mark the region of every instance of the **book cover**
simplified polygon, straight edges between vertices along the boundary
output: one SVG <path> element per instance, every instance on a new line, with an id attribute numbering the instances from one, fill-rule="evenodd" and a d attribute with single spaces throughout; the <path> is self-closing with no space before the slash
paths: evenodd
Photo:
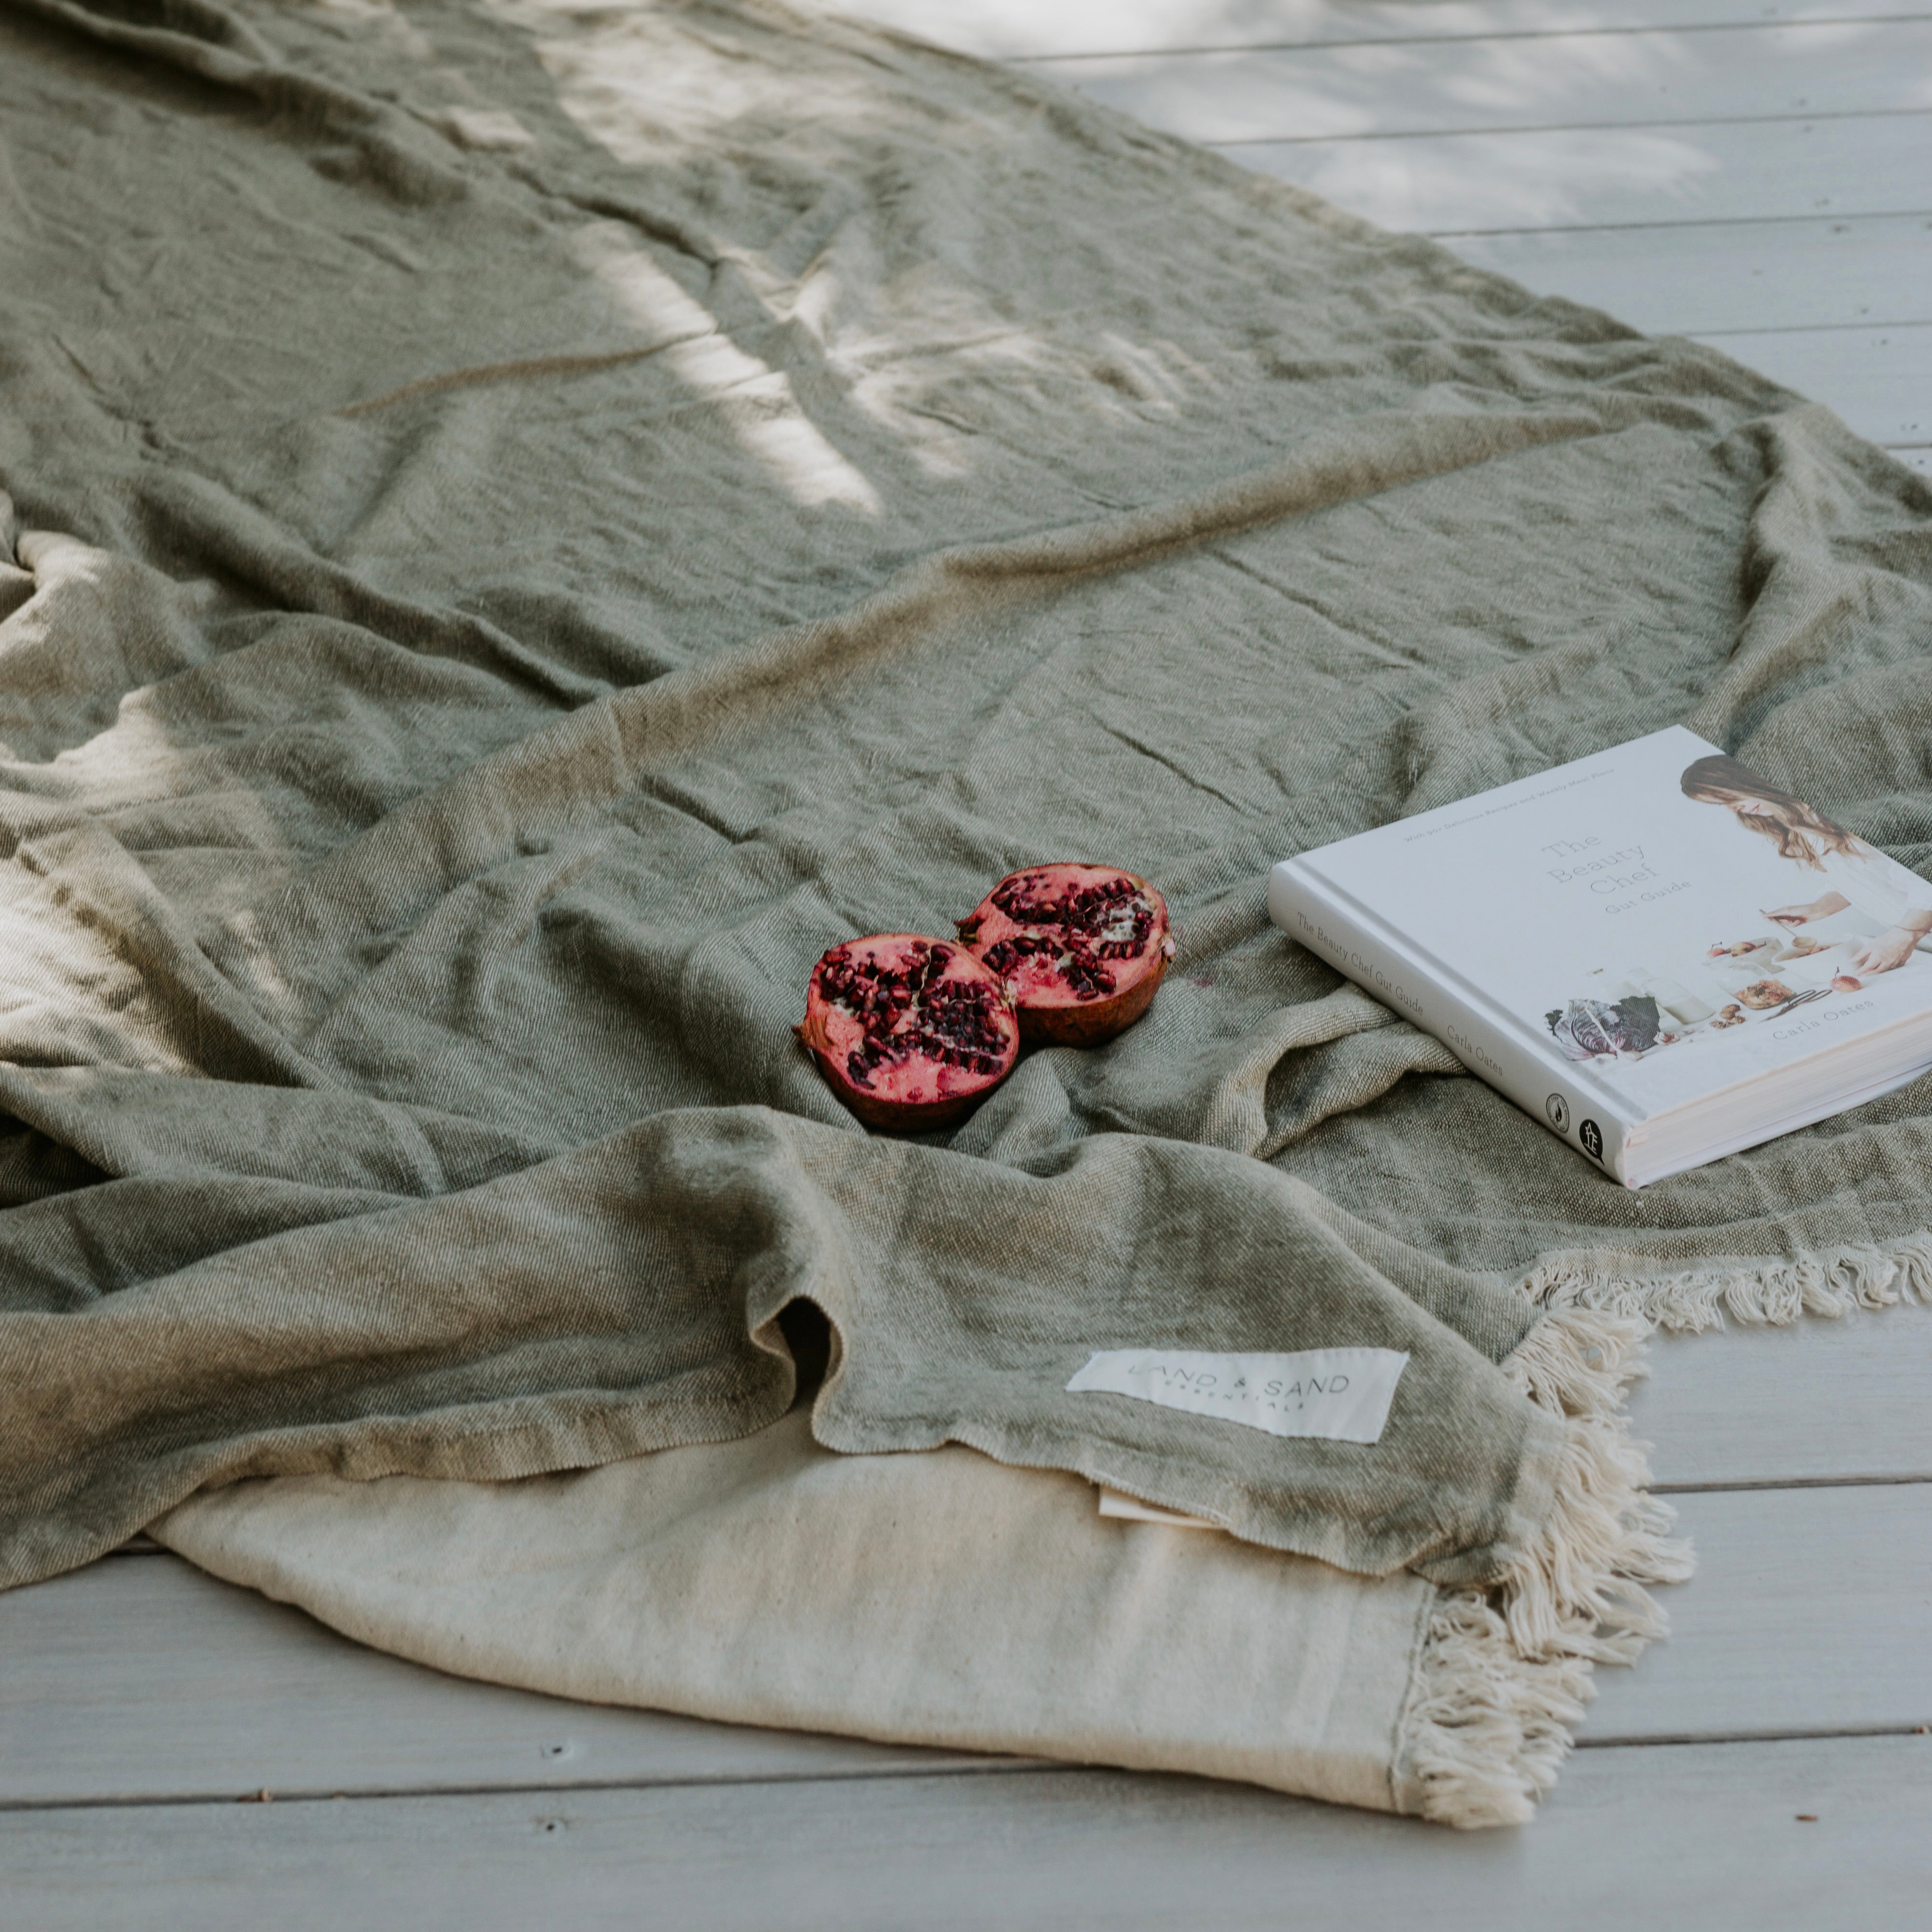
<path id="1" fill-rule="evenodd" d="M 1269 899 L 1277 922 L 1446 1042 L 1468 1065 L 1568 1138 L 1577 1137 L 1574 1088 L 1592 1106 L 1585 1150 L 1594 1136 L 1641 1136 L 1642 1123 L 1766 1072 L 1866 1041 L 1932 1010 L 1932 886 L 1786 789 L 1682 728 L 1674 728 L 1310 852 L 1274 868 Z"/>

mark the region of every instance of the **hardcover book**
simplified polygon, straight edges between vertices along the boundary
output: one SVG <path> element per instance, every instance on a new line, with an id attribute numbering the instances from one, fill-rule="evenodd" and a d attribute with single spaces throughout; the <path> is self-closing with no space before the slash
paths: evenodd
<path id="1" fill-rule="evenodd" d="M 1932 886 L 1786 789 L 1682 728 L 1675 728 L 1303 854 L 1272 869 L 1270 914 L 1292 936 L 1450 1048 L 1462 1062 L 1619 1182 L 1638 1187 L 1822 1119 L 1912 1080 L 1932 1065 Z"/>

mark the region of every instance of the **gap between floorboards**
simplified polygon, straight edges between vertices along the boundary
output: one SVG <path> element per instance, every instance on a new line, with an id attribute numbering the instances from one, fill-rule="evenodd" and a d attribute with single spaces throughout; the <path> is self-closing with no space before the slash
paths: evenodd
<path id="1" fill-rule="evenodd" d="M 1932 1483 L 1932 1474 L 1918 1473 L 1884 1474 L 1856 1473 L 1808 1478 L 1783 1478 L 1762 1479 L 1706 1480 L 1694 1483 L 1652 1482 L 1648 1486 L 1649 1494 L 1677 1496 L 1776 1490 L 1807 1490 L 1830 1488 L 1894 1486 Z"/>
<path id="2" fill-rule="evenodd" d="M 1675 128 L 1868 121 L 1904 116 L 1923 117 L 1928 110 L 1918 107 L 1861 107 L 1760 114 L 1701 115 L 1678 121 L 1624 118 L 1606 122 L 1572 122 L 1546 124 L 1506 123 L 1358 130 L 1334 130 L 1304 135 L 1280 134 L 1218 138 L 1174 136 L 1192 145 L 1218 151 L 1256 146 L 1284 146 L 1350 142 L 1440 140 L 1454 138 L 1588 133 L 1653 134 Z M 1146 120 L 1157 131 L 1173 132 Z"/>
<path id="3" fill-rule="evenodd" d="M 1072 1761 L 990 1758 L 984 1762 L 909 1771 L 817 1771 L 794 1774 L 700 1775 L 672 1778 L 631 1778 L 518 1784 L 458 1783 L 235 1792 L 226 1789 L 187 1793 L 0 1801 L 0 1815 L 170 1808 L 215 1804 L 368 1803 L 422 1798 L 538 1797 L 633 1790 L 641 1792 L 704 1788 L 782 1788 L 804 1784 L 890 1783 L 896 1790 L 912 1783 L 965 1778 L 1059 1776 L 1120 1769 L 1114 1766 Z M 1600 1740 L 1579 1738 L 1574 1748 L 1579 1751 L 1713 1747 L 1742 1749 L 1773 1744 L 1932 1735 L 1932 1726 L 1901 1725 L 1829 1727 Z M 1228 1781 L 1202 1778 L 1194 1781 L 1207 1789 Z M 1238 1788 L 1267 1792 L 1268 1786 L 1242 1785 Z"/>
<path id="4" fill-rule="evenodd" d="M 1426 34 L 1336 39 L 1264 39 L 1224 43 L 1136 48 L 1088 48 L 1083 50 L 991 56 L 1015 67 L 1049 66 L 1059 63 L 1098 60 L 1155 59 L 1264 52 L 1318 52 L 1411 46 L 1441 47 L 1483 44 L 1648 37 L 1677 38 L 1688 34 L 1760 33 L 1780 30 L 1921 24 L 1932 20 L 1932 13 L 1916 11 L 1820 18 L 1778 17 L 1738 21 L 1493 29 L 1480 32 Z"/>
<path id="5" fill-rule="evenodd" d="M 1932 221 L 1932 206 L 1865 214 L 1830 211 L 1744 216 L 1691 217 L 1682 220 L 1514 225 L 1507 226 L 1420 229 L 1408 231 L 1438 241 L 1540 236 L 1680 230 L 1692 228 L 1722 229 L 1780 225 L 1830 225 L 1842 232 L 1854 224 L 1893 221 Z"/>

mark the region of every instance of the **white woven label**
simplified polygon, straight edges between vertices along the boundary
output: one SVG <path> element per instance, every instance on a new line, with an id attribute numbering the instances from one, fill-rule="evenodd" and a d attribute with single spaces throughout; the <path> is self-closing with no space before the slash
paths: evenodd
<path id="1" fill-rule="evenodd" d="M 1347 1348 L 1285 1353 L 1228 1354 L 1154 1349 L 1096 1352 L 1065 1386 L 1069 1393 L 1108 1392 L 1256 1428 L 1276 1436 L 1372 1443 L 1380 1439 L 1396 1384 L 1408 1360 L 1407 1353 L 1376 1348 Z"/>

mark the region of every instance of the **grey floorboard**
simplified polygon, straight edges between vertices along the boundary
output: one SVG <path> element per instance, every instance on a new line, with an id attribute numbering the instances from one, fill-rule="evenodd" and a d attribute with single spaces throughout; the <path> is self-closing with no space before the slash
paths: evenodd
<path id="1" fill-rule="evenodd" d="M 1233 145 L 1222 150 L 1231 160 L 1296 183 L 1387 227 L 1448 235 L 1499 230 L 1540 230 L 1917 213 L 1932 199 L 1932 111 L 1832 118 L 1736 122 Z"/>
<path id="2" fill-rule="evenodd" d="M 197 1932 L 337 1932 L 343 1926 L 408 1926 L 412 1932 L 497 1932 L 541 1924 L 734 1932 L 903 1932 L 903 1928 L 1213 1932 L 1348 1932 L 1424 1922 L 1437 1932 L 1627 1932 L 1640 1927 L 1784 1932 L 1922 1932 L 1932 1875 L 1932 1741 L 1916 1736 L 1582 1752 L 1532 1828 L 1473 1835 L 1202 1781 L 1072 1772 L 988 1778 L 901 1778 L 862 1786 L 824 1783 L 16 1813 L 0 1816 L 9 1925 L 27 1932 L 192 1925 Z"/>
<path id="3" fill-rule="evenodd" d="M 1588 1743 L 1906 1729 L 1932 1724 L 1932 1483 L 1704 1492 L 1675 1497 L 1681 1527 L 1695 1543 L 1700 1572 L 1690 1583 L 1658 1592 L 1672 1618 L 1670 1640 L 1649 1649 L 1636 1668 L 1598 1671 L 1599 1697 L 1580 1736 Z"/>
<path id="4" fill-rule="evenodd" d="M 1651 1444 L 1653 1479 L 1670 1488 L 1932 1477 L 1932 1310 L 1904 1306 L 1829 1321 L 1810 1318 L 1780 1329 L 1732 1326 L 1724 1332 L 1655 1337 L 1649 1351 L 1652 1374 L 1634 1390 L 1630 1412 L 1635 1432 Z"/>
<path id="5" fill-rule="evenodd" d="M 848 1776 L 998 1762 L 568 1702 L 451 1676 L 352 1644 L 296 1610 L 206 1576 L 170 1555 L 111 1558 L 71 1575 L 0 1595 L 0 1804 L 135 1797 L 234 1796 L 265 1788 L 288 1795 L 460 1786 L 532 1786 L 604 1781 Z"/>
<path id="6" fill-rule="evenodd" d="M 1854 431 L 1881 444 L 1932 445 L 1932 322 L 1846 328 L 1737 331 L 1699 334 L 1698 339 L 1832 409 Z"/>
<path id="7" fill-rule="evenodd" d="M 1618 228 L 1460 236 L 1448 243 L 1461 257 L 1512 278 L 1538 294 L 1553 294 L 1606 310 L 1647 334 L 1694 333 L 1918 322 L 1932 320 L 1932 212 L 1892 216 L 1672 225 L 1658 229 Z M 1932 167 L 1928 167 L 1922 198 L 1932 205 Z"/>

